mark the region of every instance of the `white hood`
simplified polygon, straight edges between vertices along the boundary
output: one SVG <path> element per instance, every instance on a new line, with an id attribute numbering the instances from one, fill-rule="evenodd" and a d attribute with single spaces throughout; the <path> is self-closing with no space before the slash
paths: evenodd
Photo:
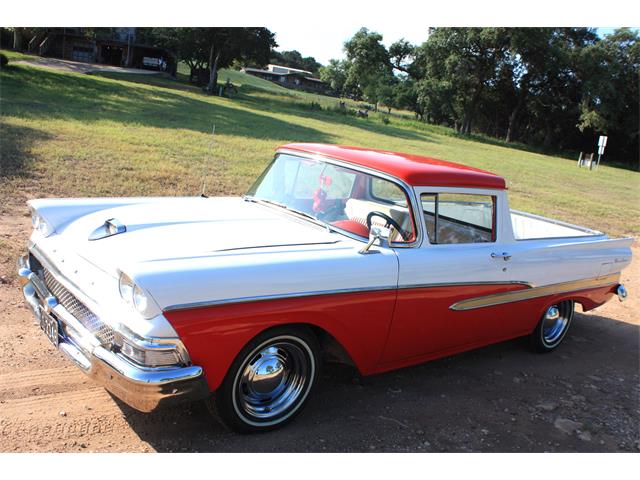
<path id="1" fill-rule="evenodd" d="M 110 308 L 119 302 L 118 283 L 119 270 L 124 272 L 152 297 L 159 310 L 213 302 L 253 298 L 271 298 L 282 295 L 307 295 L 312 292 L 391 288 L 397 285 L 397 259 L 392 249 L 380 248 L 377 255 L 359 255 L 363 243 L 326 229 L 275 206 L 267 206 L 235 198 L 192 198 L 44 199 L 28 202 L 56 231 L 47 239 L 34 232 L 39 250 L 59 269 L 62 276 L 81 290 L 97 304 Z M 94 240 L 88 238 L 111 218 L 127 228 L 124 232 Z"/>
<path id="2" fill-rule="evenodd" d="M 248 202 L 238 198 L 194 198 L 172 198 L 150 199 L 144 202 L 104 209 L 83 216 L 57 228 L 57 233 L 67 241 L 79 255 L 111 275 L 117 275 L 117 269 L 127 264 L 202 257 L 225 251 L 266 247 L 323 244 L 331 244 L 340 241 L 340 236 L 330 234 L 321 227 L 278 210 L 279 207 L 270 207 Z M 89 240 L 89 235 L 113 217 L 126 227 L 126 232 L 95 240 Z"/>

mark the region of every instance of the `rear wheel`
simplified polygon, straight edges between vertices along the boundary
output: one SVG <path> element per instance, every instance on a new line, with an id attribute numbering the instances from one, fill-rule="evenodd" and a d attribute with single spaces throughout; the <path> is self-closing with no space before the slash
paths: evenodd
<path id="1" fill-rule="evenodd" d="M 232 365 L 225 379 L 212 400 L 216 411 L 223 422 L 233 430 L 245 433 L 271 430 L 280 426 L 291 420 L 302 408 L 318 377 L 319 361 L 317 340 L 311 331 L 305 328 L 275 328 L 257 336 L 242 350 Z"/>
<path id="2" fill-rule="evenodd" d="M 558 347 L 564 338 L 570 326 L 574 313 L 574 301 L 564 301 L 549 306 L 542 317 L 531 337 L 532 343 L 536 351 L 545 352 L 551 351 Z"/>

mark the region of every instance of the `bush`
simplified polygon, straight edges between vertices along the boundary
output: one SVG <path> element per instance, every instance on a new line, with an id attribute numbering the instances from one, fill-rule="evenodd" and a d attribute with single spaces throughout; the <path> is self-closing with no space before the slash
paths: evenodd
<path id="1" fill-rule="evenodd" d="M 8 58 L 3 54 L 0 53 L 0 67 L 2 67 L 6 66 L 9 62 Z"/>
<path id="2" fill-rule="evenodd" d="M 337 104 L 326 108 L 331 112 L 340 114 L 346 116 L 356 116 L 356 110 L 349 108 L 344 105 Z"/>

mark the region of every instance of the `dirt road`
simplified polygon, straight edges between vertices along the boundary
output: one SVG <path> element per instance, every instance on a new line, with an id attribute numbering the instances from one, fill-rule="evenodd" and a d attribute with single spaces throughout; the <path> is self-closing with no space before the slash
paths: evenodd
<path id="1" fill-rule="evenodd" d="M 87 63 L 47 57 L 34 57 L 33 59 L 25 60 L 19 60 L 11 63 L 18 64 L 23 64 L 55 69 L 63 72 L 84 73 L 97 73 L 101 72 L 124 73 L 148 75 L 157 75 L 159 71 L 114 66 L 108 65 Z"/>
<path id="2" fill-rule="evenodd" d="M 185 405 L 151 414 L 138 413 L 112 398 L 106 391 L 93 385 L 49 344 L 22 303 L 20 290 L 13 273 L 15 256 L 21 251 L 30 231 L 30 220 L 18 198 L 15 204 L 0 206 L 0 451 L 146 451 L 279 452 L 302 451 L 410 451 L 414 452 L 449 451 L 640 451 L 640 316 L 640 247 L 634 246 L 634 264 L 623 273 L 623 281 L 630 290 L 630 299 L 622 305 L 615 299 L 593 312 L 577 315 L 568 337 L 558 351 L 546 355 L 532 354 L 520 339 L 419 366 L 364 379 L 347 367 L 327 365 L 310 403 L 293 424 L 273 433 L 250 436 L 235 435 L 211 420 L 202 404 Z"/>

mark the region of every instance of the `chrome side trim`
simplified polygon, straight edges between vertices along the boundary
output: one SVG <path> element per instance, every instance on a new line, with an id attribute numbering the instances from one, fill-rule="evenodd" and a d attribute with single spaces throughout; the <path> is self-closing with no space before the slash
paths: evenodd
<path id="1" fill-rule="evenodd" d="M 484 296 L 466 299 L 452 304 L 449 308 L 456 311 L 463 311 L 521 301 L 552 295 L 617 284 L 620 276 L 620 273 L 599 277 L 565 282 L 543 286 L 535 287 L 528 289 Z"/>
<path id="2" fill-rule="evenodd" d="M 440 283 L 418 284 L 411 284 L 398 286 L 398 289 L 430 288 L 440 287 L 461 286 L 474 286 L 476 285 L 483 286 L 496 285 L 494 286 L 507 285 L 522 285 L 528 288 L 534 288 L 534 285 L 528 282 L 520 281 L 475 281 L 471 282 L 456 282 Z"/>
<path id="3" fill-rule="evenodd" d="M 336 289 L 332 290 L 291 293 L 244 297 L 208 301 L 196 302 L 185 304 L 172 305 L 163 309 L 164 312 L 171 311 L 206 307 L 239 303 L 244 303 L 293 298 L 299 298 L 315 296 L 324 296 L 337 294 L 354 293 L 360 293 L 380 291 L 419 288 L 432 288 L 454 286 L 493 285 L 508 285 L 517 284 L 532 287 L 530 283 L 514 281 L 509 281 L 505 282 L 462 282 L 442 283 L 414 284 L 398 286 L 394 285 L 390 286 L 366 287 L 345 289 Z"/>
<path id="4" fill-rule="evenodd" d="M 179 310 L 231 304 L 240 303 L 247 303 L 272 300 L 294 298 L 298 298 L 316 296 L 323 296 L 336 294 L 393 290 L 398 288 L 394 285 L 392 286 L 366 287 L 359 288 L 304 292 L 279 294 L 234 298 L 209 301 L 196 302 L 185 304 L 172 305 L 163 309 L 163 312 Z"/>

